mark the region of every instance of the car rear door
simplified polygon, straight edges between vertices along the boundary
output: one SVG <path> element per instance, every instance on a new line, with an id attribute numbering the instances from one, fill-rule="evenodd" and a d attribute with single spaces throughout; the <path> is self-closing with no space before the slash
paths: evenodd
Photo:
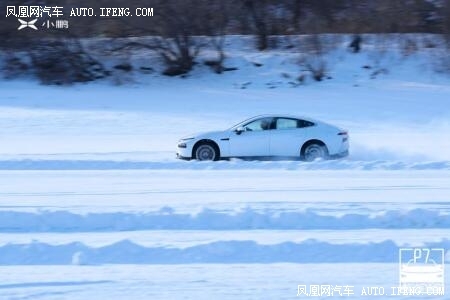
<path id="1" fill-rule="evenodd" d="M 274 129 L 272 132 L 270 143 L 270 152 L 271 156 L 294 157 L 299 157 L 300 155 L 301 147 L 306 141 L 308 137 L 308 126 L 304 126 L 309 124 L 302 120 L 291 118 L 276 118 L 275 123 Z"/>

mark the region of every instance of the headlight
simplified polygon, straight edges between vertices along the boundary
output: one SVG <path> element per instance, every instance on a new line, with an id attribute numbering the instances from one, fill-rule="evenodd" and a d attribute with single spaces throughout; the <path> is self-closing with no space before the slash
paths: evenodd
<path id="1" fill-rule="evenodd" d="M 187 148 L 187 144 L 190 140 L 191 141 L 195 139 L 194 137 L 190 137 L 188 138 L 184 138 L 180 139 L 177 146 L 179 147 L 177 148 Z"/>

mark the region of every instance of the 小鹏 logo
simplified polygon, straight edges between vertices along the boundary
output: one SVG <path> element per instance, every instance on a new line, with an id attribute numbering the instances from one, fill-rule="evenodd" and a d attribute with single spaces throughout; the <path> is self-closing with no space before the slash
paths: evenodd
<path id="1" fill-rule="evenodd" d="M 19 26 L 18 30 L 21 30 L 28 27 L 35 30 L 39 30 L 38 29 L 35 25 L 38 19 L 35 19 L 31 21 L 25 21 L 21 19 L 18 19 L 21 25 Z"/>

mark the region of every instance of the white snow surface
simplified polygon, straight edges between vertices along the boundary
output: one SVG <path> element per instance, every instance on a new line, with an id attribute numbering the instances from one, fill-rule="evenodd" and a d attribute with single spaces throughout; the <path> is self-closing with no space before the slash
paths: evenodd
<path id="1" fill-rule="evenodd" d="M 180 265 L 120 265 L 86 266 L 31 266 L 3 267 L 0 277 L 3 299 L 110 299 L 175 299 L 181 297 L 188 299 L 202 299 L 206 298 L 225 299 L 309 299 L 310 297 L 297 297 L 298 285 L 327 285 L 340 286 L 343 292 L 343 286 L 351 286 L 355 294 L 338 298 L 363 299 L 445 299 L 445 297 L 431 296 L 390 296 L 392 292 L 392 282 L 397 281 L 397 268 L 392 264 L 379 263 L 365 264 L 358 263 L 350 264 L 293 264 L 280 263 L 276 264 L 202 264 Z M 386 296 L 360 296 L 363 288 L 383 286 Z M 325 297 L 314 297 L 320 299 L 328 299 Z"/>
<path id="2" fill-rule="evenodd" d="M 228 41 L 228 66 L 239 67 L 237 71 L 216 75 L 200 64 L 187 78 L 166 78 L 156 74 L 145 75 L 134 73 L 131 84 L 116 86 L 107 81 L 67 87 L 45 87 L 29 79 L 0 82 L 0 299 L 173 299 L 181 295 L 186 299 L 281 299 L 296 298 L 298 284 L 394 286 L 398 284 L 398 248 L 403 247 L 436 247 L 445 249 L 448 262 L 450 253 L 450 79 L 432 70 L 428 63 L 432 49 L 402 57 L 396 52 L 382 52 L 368 47 L 360 55 L 337 50 L 328 54 L 331 79 L 318 83 L 310 81 L 295 87 L 292 83 L 299 74 L 298 55 L 287 50 L 253 51 L 237 36 Z M 346 159 L 308 163 L 297 161 L 242 161 L 237 159 L 217 162 L 178 161 L 175 157 L 175 147 L 179 138 L 197 132 L 228 128 L 246 118 L 265 113 L 285 113 L 309 116 L 348 129 L 350 136 L 351 155 Z M 385 68 L 389 71 L 372 80 L 369 74 L 376 68 Z"/>

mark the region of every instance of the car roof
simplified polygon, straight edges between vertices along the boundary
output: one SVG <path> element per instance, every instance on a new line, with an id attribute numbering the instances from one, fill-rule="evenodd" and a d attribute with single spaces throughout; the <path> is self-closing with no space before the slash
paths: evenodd
<path id="1" fill-rule="evenodd" d="M 303 116 L 287 114 L 262 114 L 253 117 L 247 120 L 257 119 L 266 117 L 277 118 L 288 118 L 299 119 L 312 122 L 320 122 L 320 121 L 307 117 Z"/>
<path id="2" fill-rule="evenodd" d="M 311 122 L 317 125 L 329 125 L 321 121 L 311 118 L 297 115 L 285 114 L 262 114 L 247 119 L 240 122 L 231 127 L 230 129 L 237 128 L 237 127 L 242 125 L 253 121 L 258 119 L 267 117 L 268 118 L 288 118 L 299 119 Z"/>

